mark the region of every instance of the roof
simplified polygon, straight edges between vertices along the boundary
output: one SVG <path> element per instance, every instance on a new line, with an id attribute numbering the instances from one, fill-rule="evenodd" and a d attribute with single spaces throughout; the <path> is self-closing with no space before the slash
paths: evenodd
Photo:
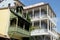
<path id="1" fill-rule="evenodd" d="M 15 2 L 16 1 L 20 4 L 22 4 L 24 6 L 25 6 L 22 2 L 18 0 L 5 0 L 7 1 L 4 0 L 4 1 L 0 3 L 0 9 L 4 9 L 8 8 L 8 4 L 12 4 L 10 6 L 12 7 L 16 5 L 14 4 Z"/>
<path id="2" fill-rule="evenodd" d="M 14 6 L 14 1 L 12 0 L 5 0 L 7 1 L 4 0 L 4 1 L 0 3 L 0 8 L 4 8 L 8 7 L 8 4 L 11 4 L 11 6 Z"/>
<path id="3" fill-rule="evenodd" d="M 25 6 L 24 9 L 27 9 L 38 6 L 46 4 L 43 2 L 39 3 L 33 5 Z"/>
<path id="4" fill-rule="evenodd" d="M 20 3 L 24 6 L 26 6 L 19 0 L 15 0 L 13 1 L 18 1 Z"/>
<path id="5" fill-rule="evenodd" d="M 36 7 L 39 7 L 44 5 L 48 5 L 49 7 L 55 15 L 56 17 L 56 15 L 49 4 L 49 3 L 40 2 L 40 3 L 35 4 L 23 7 L 24 9 L 24 10 Z"/>
<path id="6" fill-rule="evenodd" d="M 55 15 L 56 17 L 56 15 L 48 3 L 41 2 L 39 3 L 27 6 L 26 6 L 20 1 L 17 2 L 21 3 L 24 7 L 23 6 L 24 10 L 27 9 L 29 9 L 35 7 L 46 5 L 48 5 L 52 11 Z M 0 8 L 1 9 L 5 9 L 9 7 L 3 7 L 5 8 Z"/>

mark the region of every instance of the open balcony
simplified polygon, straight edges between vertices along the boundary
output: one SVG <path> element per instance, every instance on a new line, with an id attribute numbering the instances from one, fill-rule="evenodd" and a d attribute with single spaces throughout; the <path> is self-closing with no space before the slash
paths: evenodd
<path id="1" fill-rule="evenodd" d="M 55 38 L 59 38 L 58 34 L 53 28 L 52 30 L 48 30 L 48 31 L 50 34 L 51 35 L 55 37 Z"/>
<path id="2" fill-rule="evenodd" d="M 31 36 L 31 38 L 29 39 L 34 40 L 51 40 L 51 36 L 49 35 L 43 35 L 39 36 Z"/>
<path id="3" fill-rule="evenodd" d="M 42 35 L 50 35 L 56 38 L 58 38 L 59 37 L 56 31 L 52 31 L 47 29 L 37 28 L 33 29 L 31 32 L 31 36 L 35 36 Z"/>
<path id="4" fill-rule="evenodd" d="M 35 23 L 34 21 L 34 26 L 31 27 L 31 36 L 42 35 L 48 35 L 47 24 L 43 21 L 41 21 L 41 26 L 39 22 L 40 21 L 36 21 Z M 34 35 L 34 33 L 35 33 L 35 34 Z"/>
<path id="5" fill-rule="evenodd" d="M 54 29 L 53 31 L 54 25 L 48 20 L 49 21 L 45 20 L 42 20 L 40 24 L 38 21 L 36 21 L 34 22 L 34 26 L 31 27 L 31 36 L 44 35 L 51 35 L 57 38 L 58 36 L 56 31 Z"/>
<path id="6" fill-rule="evenodd" d="M 47 18 L 46 20 L 34 21 L 33 20 L 31 30 L 40 29 L 47 29 L 48 28 L 47 25 Z"/>
<path id="7" fill-rule="evenodd" d="M 29 33 L 29 28 L 31 24 L 28 20 L 23 18 L 23 15 L 22 14 L 21 15 L 19 13 L 15 12 L 14 8 L 11 8 L 10 11 L 12 15 L 11 15 L 11 17 L 10 17 L 11 19 L 10 19 L 10 26 L 8 31 L 9 35 L 11 38 L 14 38 L 14 37 L 16 38 L 16 37 L 29 37 L 30 36 L 30 33 Z M 12 17 L 12 18 L 11 17 Z"/>
<path id="8" fill-rule="evenodd" d="M 29 37 L 30 36 L 29 29 L 29 23 L 25 21 L 27 20 L 22 21 L 24 20 L 20 18 L 18 18 L 18 22 L 16 18 L 12 18 L 14 19 L 10 20 L 10 26 L 8 30 L 9 36 L 11 37 L 15 37 L 16 39 L 16 35 L 17 36 L 21 37 L 19 36 L 24 37 Z"/>
<path id="9" fill-rule="evenodd" d="M 26 30 L 21 28 L 21 27 L 10 26 L 9 29 L 9 31 L 8 32 L 11 37 L 14 37 L 16 35 L 24 37 L 29 37 L 30 35 L 29 31 Z"/>
<path id="10" fill-rule="evenodd" d="M 12 18 L 17 18 L 18 17 L 22 18 L 27 21 L 28 21 L 27 18 L 26 19 L 27 15 L 25 12 L 24 15 L 22 11 L 22 13 L 18 12 L 17 13 L 15 8 L 11 8 L 10 11 L 10 20 L 14 19 Z M 26 16 L 26 17 L 25 17 L 25 16 Z"/>

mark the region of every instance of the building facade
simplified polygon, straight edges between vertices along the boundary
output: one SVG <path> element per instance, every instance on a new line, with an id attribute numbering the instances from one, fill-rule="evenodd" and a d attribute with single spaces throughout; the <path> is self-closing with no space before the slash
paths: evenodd
<path id="1" fill-rule="evenodd" d="M 1 27 L 0 28 L 1 30 L 0 30 L 0 34 L 3 34 L 1 35 L 2 38 L 5 38 L 6 37 L 7 39 L 10 39 L 10 40 L 29 40 L 30 37 L 30 40 L 57 40 L 59 36 L 58 35 L 57 32 L 53 29 L 56 28 L 56 24 L 54 19 L 56 18 L 56 15 L 48 3 L 43 3 L 42 1 L 41 3 L 33 4 L 33 5 L 26 6 L 20 2 L 19 0 L 5 0 L 0 2 L 0 25 Z M 15 8 L 16 8 L 16 6 L 23 6 L 23 11 L 22 11 L 23 14 L 16 13 L 16 9 Z M 26 20 L 27 17 L 26 15 L 28 14 L 31 20 L 32 26 L 29 27 L 30 24 L 29 24 L 29 22 Z M 9 3 L 11 7 L 11 9 L 8 6 Z M 24 15 L 22 18 L 21 15 Z M 12 9 L 12 10 L 11 10 Z M 3 35 L 3 36 L 2 35 Z"/>
<path id="2" fill-rule="evenodd" d="M 1 28 L 0 33 L 0 40 L 29 40 L 30 32 L 29 34 L 29 29 L 30 25 L 29 27 L 30 23 L 26 18 L 25 20 L 22 16 L 22 13 L 19 12 L 19 9 L 17 13 L 16 8 L 18 6 L 24 6 L 21 2 L 14 0 L 3 0 L 5 1 L 1 1 L 0 6 L 0 30 Z"/>
<path id="3" fill-rule="evenodd" d="M 25 9 L 24 13 L 28 13 L 31 19 L 32 25 L 31 29 L 30 27 L 31 33 L 31 40 L 57 40 L 59 36 L 58 35 L 56 31 L 53 29 L 56 28 L 56 24 L 55 21 L 56 15 L 48 3 L 44 3 L 42 2 L 40 3 L 39 3 L 32 5 L 24 7 L 24 11 Z"/>

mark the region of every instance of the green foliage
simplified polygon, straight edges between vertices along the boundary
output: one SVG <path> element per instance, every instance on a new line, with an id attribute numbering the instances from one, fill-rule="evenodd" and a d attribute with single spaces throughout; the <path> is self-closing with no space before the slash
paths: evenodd
<path id="1" fill-rule="evenodd" d="M 36 26 L 32 26 L 29 28 L 30 30 L 31 31 L 36 29 L 40 29 L 40 27 Z"/>
<path id="2" fill-rule="evenodd" d="M 26 14 L 27 18 L 26 18 L 30 23 L 31 21 L 31 20 L 28 13 Z"/>
<path id="3" fill-rule="evenodd" d="M 29 29 L 30 29 L 30 31 L 34 30 L 36 28 L 31 26 Z"/>

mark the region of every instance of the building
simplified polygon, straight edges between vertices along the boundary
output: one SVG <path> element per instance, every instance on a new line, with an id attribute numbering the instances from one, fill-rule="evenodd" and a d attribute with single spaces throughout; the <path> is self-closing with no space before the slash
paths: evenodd
<path id="1" fill-rule="evenodd" d="M 53 29 L 56 28 L 56 24 L 54 19 L 56 18 L 56 15 L 48 3 L 43 3 L 42 1 L 41 3 L 33 4 L 34 5 L 26 6 L 23 4 L 19 0 L 6 0 L 6 1 L 5 0 L 0 2 L 0 12 L 1 14 L 0 15 L 1 20 L 0 20 L 0 26 L 3 26 L 0 28 L 1 30 L 0 30 L 0 34 L 2 34 L 3 36 L 2 38 L 5 38 L 5 37 L 9 39 L 11 38 L 11 40 L 18 40 L 19 39 L 19 40 L 29 40 L 29 37 L 31 40 L 57 40 L 59 36 L 58 36 L 58 33 Z M 22 15 L 18 13 L 17 15 L 16 12 L 14 10 L 16 8 L 16 6 L 23 6 L 23 8 L 24 10 L 23 10 L 23 15 L 24 15 L 24 17 L 20 17 Z M 26 14 L 28 14 L 30 17 L 31 18 L 32 26 L 30 27 L 29 26 L 23 26 L 25 24 L 25 25 L 29 25 L 29 22 L 26 20 L 26 17 L 27 17 Z M 13 9 L 11 10 L 8 8 L 8 4 L 11 4 L 11 8 Z M 29 29 L 31 30 L 29 31 Z M 17 4 L 17 5 L 14 4 Z M 19 21 L 17 22 L 17 21 Z M 5 23 L 3 24 L 3 23 Z M 24 24 L 22 25 L 22 24 Z M 19 27 L 19 26 L 21 26 Z M 22 27 L 20 28 L 20 27 Z M 27 31 L 26 31 L 27 30 Z M 29 33 L 30 32 L 30 33 Z"/>
<path id="2" fill-rule="evenodd" d="M 4 1 L 1 1 L 1 3 L 0 4 L 1 6 L 0 6 L 0 28 L 1 30 L 0 30 L 0 40 L 29 40 L 30 33 L 29 33 L 30 22 L 26 18 L 25 19 L 22 17 L 22 14 L 19 13 L 16 11 L 16 8 L 15 8 L 16 6 L 14 7 L 15 2 L 18 5 L 20 6 L 21 5 L 21 6 L 24 6 L 23 4 L 21 4 L 21 2 L 18 1 L 14 1 L 14 0 L 4 0 Z M 9 2 L 6 4 L 6 2 Z M 12 4 L 12 5 L 9 5 Z M 12 1 L 10 2 L 10 1 Z M 13 2 L 11 3 L 11 2 Z M 19 11 L 19 10 L 18 11 Z M 23 11 L 23 10 L 22 11 Z"/>
<path id="3" fill-rule="evenodd" d="M 56 28 L 56 24 L 55 21 L 56 15 L 48 3 L 46 3 L 40 2 L 42 3 L 33 4 L 35 5 L 25 6 L 24 9 L 25 10 L 24 13 L 28 13 L 30 16 L 32 24 L 32 27 L 30 28 L 31 32 L 31 40 L 57 40 L 59 36 L 58 35 L 56 31 L 53 29 Z"/>
<path id="4" fill-rule="evenodd" d="M 58 40 L 60 40 L 60 33 L 58 33 L 59 37 Z"/>

